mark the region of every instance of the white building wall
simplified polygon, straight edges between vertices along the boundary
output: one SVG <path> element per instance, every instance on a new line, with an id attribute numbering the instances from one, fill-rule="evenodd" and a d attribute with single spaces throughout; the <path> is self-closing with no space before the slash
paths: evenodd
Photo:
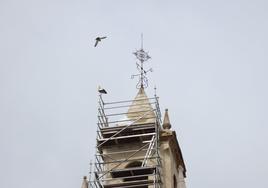
<path id="1" fill-rule="evenodd" d="M 168 141 L 163 141 L 161 144 L 160 148 L 160 152 L 162 163 L 162 174 L 163 188 L 175 188 L 174 186 L 174 176 L 175 176 L 177 184 L 177 186 L 176 188 L 186 188 L 183 172 L 184 169 L 180 166 L 177 168 L 176 162 L 173 155 L 170 147 Z"/>

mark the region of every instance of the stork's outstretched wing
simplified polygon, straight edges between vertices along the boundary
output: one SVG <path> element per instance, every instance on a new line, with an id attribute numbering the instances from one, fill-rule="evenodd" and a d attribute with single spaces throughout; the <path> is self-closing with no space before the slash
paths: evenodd
<path id="1" fill-rule="evenodd" d="M 96 40 L 94 47 L 96 47 L 98 43 L 98 40 Z"/>

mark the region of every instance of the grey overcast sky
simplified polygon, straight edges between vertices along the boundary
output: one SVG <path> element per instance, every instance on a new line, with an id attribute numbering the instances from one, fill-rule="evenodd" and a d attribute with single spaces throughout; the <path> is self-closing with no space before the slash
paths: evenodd
<path id="1" fill-rule="evenodd" d="M 136 72 L 135 59 L 132 52 L 140 47 L 140 34 L 144 33 L 144 48 L 153 56 L 146 66 L 153 67 L 154 72 L 149 75 L 150 85 L 146 92 L 151 95 L 156 84 L 162 110 L 169 108 L 172 129 L 176 130 L 187 167 L 187 188 L 224 188 L 229 187 L 240 188 L 267 188 L 268 162 L 268 122 L 267 118 L 268 106 L 267 70 L 268 32 L 268 0 L 262 0 L 108 0 L 0 0 L 0 180 L 0 188 L 77 188 L 81 186 L 82 176 L 88 174 L 90 159 L 93 159 L 95 142 L 97 115 L 97 85 L 102 85 L 110 93 L 104 97 L 106 101 L 132 99 L 136 94 L 136 80 L 131 80 L 130 75 Z M 95 37 L 101 35 L 109 36 L 97 48 L 93 47 Z"/>

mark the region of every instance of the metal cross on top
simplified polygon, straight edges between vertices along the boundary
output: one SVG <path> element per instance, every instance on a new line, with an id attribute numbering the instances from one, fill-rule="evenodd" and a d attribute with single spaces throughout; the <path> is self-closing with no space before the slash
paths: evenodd
<path id="1" fill-rule="evenodd" d="M 145 52 L 143 49 L 143 35 L 141 35 L 141 49 L 133 53 L 139 61 L 140 62 L 136 62 L 136 65 L 139 72 L 139 74 L 135 74 L 131 76 L 132 79 L 138 76 L 139 78 L 139 80 L 136 86 L 137 88 L 138 89 L 143 88 L 147 88 L 148 86 L 148 78 L 146 76 L 147 73 L 153 71 L 152 68 L 151 68 L 147 70 L 144 69 L 144 62 L 145 62 L 151 58 L 148 54 L 148 52 Z"/>

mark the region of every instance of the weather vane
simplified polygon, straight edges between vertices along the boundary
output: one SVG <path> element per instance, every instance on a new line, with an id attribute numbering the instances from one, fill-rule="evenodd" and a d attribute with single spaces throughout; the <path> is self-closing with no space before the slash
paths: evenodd
<path id="1" fill-rule="evenodd" d="M 133 53 L 139 61 L 140 62 L 136 62 L 136 65 L 139 72 L 138 74 L 135 74 L 131 76 L 132 80 L 134 77 L 139 77 L 139 80 L 136 86 L 138 89 L 141 88 L 147 88 L 148 86 L 148 80 L 147 76 L 146 76 L 148 72 L 152 72 L 153 71 L 152 68 L 151 68 L 147 70 L 144 69 L 144 62 L 145 62 L 151 58 L 148 54 L 148 52 L 145 52 L 143 49 L 143 35 L 141 35 L 141 49 Z"/>

